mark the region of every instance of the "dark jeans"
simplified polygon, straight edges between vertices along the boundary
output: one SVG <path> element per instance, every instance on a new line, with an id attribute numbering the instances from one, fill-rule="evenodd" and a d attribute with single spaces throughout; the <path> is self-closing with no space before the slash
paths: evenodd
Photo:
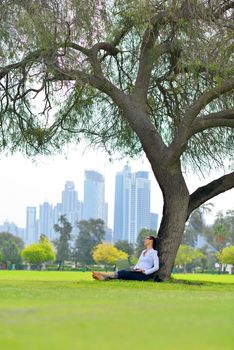
<path id="1" fill-rule="evenodd" d="M 117 279 L 128 280 L 146 281 L 152 276 L 150 275 L 146 275 L 141 272 L 136 272 L 125 270 L 121 270 L 117 272 Z"/>

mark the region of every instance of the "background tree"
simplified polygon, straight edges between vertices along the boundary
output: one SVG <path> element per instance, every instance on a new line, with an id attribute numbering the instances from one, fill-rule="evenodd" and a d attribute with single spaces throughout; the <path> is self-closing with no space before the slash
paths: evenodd
<path id="1" fill-rule="evenodd" d="M 233 243 L 233 210 L 227 210 L 226 213 L 221 212 L 217 213 L 214 223 L 211 225 L 207 226 L 205 220 L 204 214 L 212 212 L 211 211 L 212 206 L 210 204 L 206 205 L 206 204 L 195 210 L 191 215 L 186 226 L 185 232 L 183 238 L 182 243 L 190 246 L 191 247 L 195 247 L 197 244 L 197 240 L 199 235 L 203 236 L 207 243 L 204 242 L 204 245 L 201 250 L 205 256 L 201 260 L 201 266 L 203 270 L 215 270 L 215 264 L 217 261 L 217 256 L 216 252 L 222 250 L 222 248 Z M 188 270 L 194 267 L 195 262 L 188 264 Z"/>
<path id="2" fill-rule="evenodd" d="M 210 203 L 206 204 L 205 204 L 198 208 L 194 210 L 190 216 L 185 228 L 185 230 L 182 241 L 182 244 L 188 245 L 192 247 L 196 246 L 198 240 L 198 236 L 202 236 L 205 237 L 206 235 L 207 230 L 209 230 L 206 224 L 205 219 L 205 214 L 210 213 L 211 213 L 213 205 Z"/>
<path id="3" fill-rule="evenodd" d="M 105 236 L 105 231 L 104 224 L 103 220 L 99 219 L 91 219 L 89 220 L 83 220 L 78 223 L 79 233 L 75 243 L 74 251 L 74 255 L 76 260 L 83 264 L 92 264 L 94 261 L 92 256 L 92 252 L 95 246 L 96 246 L 102 242 Z"/>
<path id="4" fill-rule="evenodd" d="M 96 263 L 105 265 L 106 268 L 107 266 L 108 265 L 113 265 L 115 264 L 117 260 L 124 260 L 128 259 L 128 254 L 118 249 L 114 246 L 112 244 L 106 243 L 101 243 L 103 244 L 98 244 L 94 249 L 92 253 L 92 255 L 93 259 Z"/>
<path id="5" fill-rule="evenodd" d="M 18 247 L 14 241 L 12 240 L 5 240 L 1 246 L 0 247 L 2 255 L 2 262 L 6 263 L 7 264 L 18 264 L 21 262 L 20 251 Z"/>
<path id="6" fill-rule="evenodd" d="M 234 245 L 234 210 L 227 210 L 225 214 L 225 223 L 227 227 L 227 230 L 229 234 L 229 243 L 233 245 Z"/>
<path id="7" fill-rule="evenodd" d="M 20 251 L 21 250 L 22 250 L 24 246 L 24 243 L 22 239 L 21 238 L 14 235 L 10 233 L 6 232 L 1 232 L 0 235 L 0 247 L 2 246 L 5 241 L 10 241 L 10 240 L 16 243 L 16 244 Z"/>
<path id="8" fill-rule="evenodd" d="M 232 245 L 234 242 L 234 210 L 228 210 L 224 213 L 221 211 L 217 213 L 215 221 L 213 227 L 212 226 L 213 231 L 217 231 L 216 233 L 216 235 L 218 231 L 223 231 L 223 235 L 227 246 L 228 244 Z"/>
<path id="9" fill-rule="evenodd" d="M 1 250 L 0 251 L 0 264 L 3 260 L 3 256 Z"/>
<path id="10" fill-rule="evenodd" d="M 138 235 L 136 244 L 135 253 L 138 258 L 144 249 L 145 249 L 144 244 L 144 238 L 151 235 L 155 237 L 157 236 L 157 232 L 155 230 L 147 229 L 141 229 L 141 230 Z"/>
<path id="11" fill-rule="evenodd" d="M 56 260 L 59 264 L 58 269 L 59 271 L 61 267 L 65 260 L 69 260 L 71 256 L 71 250 L 70 252 L 69 242 L 71 239 L 72 226 L 68 220 L 67 219 L 65 215 L 61 215 L 58 220 L 59 223 L 54 225 L 54 229 L 59 235 L 58 239 L 56 239 L 54 243 L 56 248 Z"/>
<path id="12" fill-rule="evenodd" d="M 204 256 L 204 254 L 198 250 L 193 248 L 186 245 L 181 245 L 179 248 L 176 258 L 175 262 L 175 266 L 179 268 L 182 267 L 185 273 L 187 272 L 187 265 L 192 263 L 193 261 L 202 259 Z"/>
<path id="13" fill-rule="evenodd" d="M 223 248 L 228 244 L 228 233 L 227 228 L 225 224 L 220 222 L 215 222 L 206 232 L 206 236 L 208 244 L 216 251 L 219 251 Z"/>
<path id="14" fill-rule="evenodd" d="M 230 165 L 230 172 L 190 193 L 183 174 L 184 170 L 208 171 L 215 168 L 221 169 L 225 159 L 232 159 L 233 149 L 234 106 L 232 92 L 234 87 L 233 64 L 233 0 L 187 0 L 169 1 L 155 0 L 143 1 L 139 0 L 111 1 L 87 0 L 60 2 L 53 0 L 35 1 L 3 0 L 1 4 L 0 88 L 1 92 L 1 138 L 0 149 L 23 150 L 28 154 L 43 153 L 47 154 L 54 150 L 59 150 L 68 142 L 78 142 L 84 135 L 93 146 L 102 145 L 108 153 L 120 151 L 125 155 L 131 156 L 145 152 L 162 192 L 164 200 L 163 216 L 159 230 L 159 257 L 160 261 L 159 278 L 163 280 L 169 278 L 183 234 L 186 222 L 192 211 L 210 199 L 234 186 L 234 172 Z"/>
<path id="15" fill-rule="evenodd" d="M 126 240 L 121 240 L 117 241 L 114 245 L 116 248 L 126 253 L 127 253 L 129 259 L 130 258 L 134 255 L 134 248 L 133 244 L 130 243 Z"/>
<path id="16" fill-rule="evenodd" d="M 17 264 L 21 263 L 20 251 L 21 251 L 24 246 L 24 243 L 22 239 L 10 233 L 6 232 L 1 232 L 0 235 L 0 249 L 2 252 L 2 258 L 4 263 L 9 264 L 7 263 Z"/>
<path id="17" fill-rule="evenodd" d="M 232 265 L 232 273 L 234 273 L 234 246 L 229 246 L 224 248 L 223 247 L 222 251 L 217 254 L 219 262 L 222 264 L 228 264 Z"/>
<path id="18" fill-rule="evenodd" d="M 209 248 L 211 247 L 204 246 L 204 247 L 199 249 L 199 250 L 203 255 L 203 257 L 199 258 L 197 264 L 196 260 L 192 262 L 192 263 L 188 265 L 188 269 L 189 269 L 191 265 L 193 270 L 195 268 L 197 267 L 201 267 L 199 268 L 204 272 L 210 273 L 211 271 L 214 272 L 217 270 L 216 267 L 217 259 L 216 252 Z"/>
<path id="19" fill-rule="evenodd" d="M 46 236 L 42 235 L 38 243 L 34 243 L 24 248 L 21 253 L 23 260 L 31 264 L 35 264 L 40 266 L 41 269 L 43 264 L 49 261 L 53 261 L 57 258 L 56 257 L 53 246 L 49 241 Z"/>

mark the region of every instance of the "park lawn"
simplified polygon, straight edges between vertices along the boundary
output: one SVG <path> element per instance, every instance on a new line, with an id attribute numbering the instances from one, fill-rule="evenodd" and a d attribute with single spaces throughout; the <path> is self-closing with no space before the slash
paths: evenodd
<path id="1" fill-rule="evenodd" d="M 217 283 L 222 283 L 234 284 L 234 275 L 224 274 L 226 275 L 214 274 L 176 274 L 175 273 L 174 278 L 179 279 L 193 281 L 214 282 Z"/>
<path id="2" fill-rule="evenodd" d="M 7 350 L 48 350 L 70 350 L 74 349 L 89 350 L 96 349 L 109 350 L 142 349 L 179 350 L 188 349 L 225 350 L 234 348 L 234 276 L 192 275 L 174 275 L 179 279 L 186 279 L 192 281 L 209 281 L 196 284 L 139 282 L 116 281 L 100 282 L 92 280 L 90 272 L 56 272 L 14 271 L 0 271 L 0 350 Z"/>

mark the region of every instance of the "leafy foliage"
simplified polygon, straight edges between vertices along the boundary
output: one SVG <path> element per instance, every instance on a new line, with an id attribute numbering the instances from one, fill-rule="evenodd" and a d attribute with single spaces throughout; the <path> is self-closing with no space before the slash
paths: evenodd
<path id="1" fill-rule="evenodd" d="M 205 231 L 205 236 L 207 240 L 209 245 L 213 247 L 216 251 L 218 251 L 225 247 L 227 245 L 232 245 L 234 241 L 234 211 L 232 210 L 227 210 L 226 213 L 220 212 L 217 215 L 214 224 Z"/>
<path id="2" fill-rule="evenodd" d="M 116 242 L 114 246 L 118 249 L 128 254 L 129 257 L 133 256 L 134 252 L 134 248 L 133 244 L 130 243 L 126 240 L 120 240 Z"/>
<path id="3" fill-rule="evenodd" d="M 1 118 L 2 139 L 0 149 L 22 150 L 29 154 L 57 151 L 68 142 L 79 142 L 82 136 L 88 139 L 92 146 L 102 145 L 110 155 L 115 150 L 131 156 L 138 155 L 143 149 L 138 137 L 115 101 L 86 78 L 92 75 L 95 69 L 99 69 L 97 76 L 102 74 L 113 84 L 127 95 L 131 94 L 134 90 L 140 62 L 142 43 L 150 29 L 154 30 L 155 43 L 150 52 L 152 67 L 150 83 L 148 88 L 147 103 L 148 114 L 156 131 L 160 134 L 167 145 L 171 143 L 181 123 L 186 117 L 187 107 L 209 88 L 212 89 L 233 75 L 233 59 L 232 26 L 227 24 L 232 17 L 231 1 L 224 2 L 219 0 L 173 1 L 135 1 L 130 0 L 109 2 L 98 0 L 59 2 L 54 0 L 36 1 L 3 0 L 1 4 L 1 40 L 0 52 L 2 85 Z M 232 158 L 233 134 L 229 127 L 205 129 L 191 137 L 183 156 L 184 162 L 199 170 L 223 163 L 223 156 Z M 199 117 L 203 118 L 205 113 L 214 112 L 224 109 L 233 109 L 233 100 L 230 92 L 209 103 Z M 91 49 L 95 44 L 104 42 L 109 44 L 96 51 L 98 63 L 94 63 L 90 55 Z M 160 20 L 161 16 L 167 12 L 166 20 Z M 158 18 L 159 23 L 153 21 Z"/>
<path id="4" fill-rule="evenodd" d="M 128 254 L 125 252 L 118 249 L 114 246 L 110 244 L 106 243 L 101 243 L 103 244 L 98 244 L 94 249 L 92 255 L 95 262 L 100 264 L 109 265 L 113 265 L 115 264 L 117 260 L 124 260 L 128 258 Z"/>
<path id="5" fill-rule="evenodd" d="M 16 244 L 20 251 L 21 250 L 22 250 L 24 246 L 24 243 L 22 239 L 21 238 L 14 235 L 10 233 L 6 232 L 1 232 L 0 235 L 0 248 L 4 243 L 6 241 L 10 241 L 10 240 L 16 243 Z"/>
<path id="6" fill-rule="evenodd" d="M 1 256 L 2 262 L 9 263 L 17 264 L 21 262 L 20 252 L 24 246 L 24 243 L 22 239 L 10 233 L 6 232 L 1 232 L 0 235 L 0 246 Z"/>
<path id="7" fill-rule="evenodd" d="M 200 251 L 196 249 L 190 247 L 186 245 L 181 245 L 179 248 L 176 258 L 175 262 L 175 266 L 179 266 L 178 267 L 182 266 L 186 272 L 186 267 L 187 265 L 195 260 L 202 259 L 204 256 L 204 254 Z"/>
<path id="8" fill-rule="evenodd" d="M 53 261 L 57 258 L 56 257 L 53 246 L 45 236 L 43 236 L 38 243 L 34 243 L 24 248 L 21 253 L 22 258 L 27 262 L 31 264 L 41 264 L 49 261 Z"/>
<path id="9" fill-rule="evenodd" d="M 21 262 L 20 253 L 20 251 L 18 247 L 14 241 L 12 240 L 5 240 L 1 246 L 0 247 L 1 248 L 2 262 L 9 263 L 17 264 Z"/>
<path id="10" fill-rule="evenodd" d="M 55 224 L 54 227 L 55 232 L 59 233 L 59 238 L 54 242 L 57 251 L 56 256 L 56 258 L 59 263 L 59 268 L 64 262 L 64 261 L 69 259 L 71 254 L 70 248 L 69 246 L 69 242 L 71 238 L 72 227 L 70 223 L 67 219 L 65 215 L 61 215 L 59 218 L 59 224 Z"/>
<path id="11" fill-rule="evenodd" d="M 209 229 L 206 224 L 205 219 L 205 214 L 210 213 L 212 210 L 213 205 L 212 203 L 208 203 L 201 206 L 192 212 L 188 221 L 186 225 L 184 235 L 182 240 L 182 244 L 188 245 L 192 247 L 195 247 L 197 243 L 198 237 L 199 235 L 205 237 L 210 230 Z"/>
<path id="12" fill-rule="evenodd" d="M 222 251 L 217 254 L 219 261 L 224 264 L 229 264 L 234 266 L 234 246 L 229 246 L 224 248 L 223 247 Z"/>
<path id="13" fill-rule="evenodd" d="M 104 222 L 100 219 L 91 219 L 89 220 L 83 220 L 78 223 L 79 233 L 75 243 L 74 254 L 75 260 L 81 263 L 86 264 L 91 264 L 94 262 L 92 254 L 95 247 L 102 242 L 105 236 Z"/>

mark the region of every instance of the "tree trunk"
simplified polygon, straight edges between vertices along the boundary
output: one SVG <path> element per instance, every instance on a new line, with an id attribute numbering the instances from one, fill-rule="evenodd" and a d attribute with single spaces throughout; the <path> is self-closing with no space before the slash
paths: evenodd
<path id="1" fill-rule="evenodd" d="M 189 198 L 189 193 L 187 187 L 180 169 L 180 166 L 177 169 L 169 170 L 165 173 L 161 187 L 163 194 L 164 200 L 163 215 L 158 235 L 159 239 L 159 257 L 160 267 L 156 277 L 156 280 L 162 281 L 170 278 L 178 249 L 181 243 L 187 217 Z"/>
<path id="2" fill-rule="evenodd" d="M 62 261 L 59 261 L 58 270 L 59 272 L 60 270 L 62 265 Z"/>

